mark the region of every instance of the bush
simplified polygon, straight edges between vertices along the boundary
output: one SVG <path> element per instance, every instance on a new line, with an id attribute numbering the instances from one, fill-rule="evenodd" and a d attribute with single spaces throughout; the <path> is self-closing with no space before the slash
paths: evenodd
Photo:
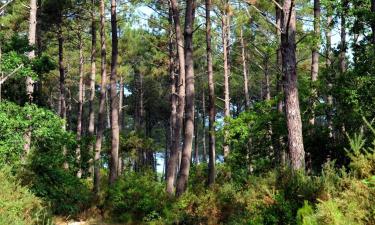
<path id="1" fill-rule="evenodd" d="M 92 199 L 91 193 L 88 187 L 82 183 L 80 179 L 66 171 L 60 168 L 52 168 L 41 166 L 36 167 L 31 170 L 26 170 L 20 175 L 22 178 L 24 183 L 30 186 L 32 192 L 50 203 L 53 213 L 60 215 L 67 215 L 74 216 L 89 207 Z"/>
<path id="2" fill-rule="evenodd" d="M 150 172 L 142 173 L 128 172 L 121 176 L 111 189 L 109 189 L 109 194 L 108 199 L 105 205 L 109 211 L 113 219 L 122 222 L 150 222 L 159 220 L 164 214 L 164 210 L 168 208 L 168 199 L 166 194 L 164 185 L 156 180 L 156 174 Z"/>
<path id="3" fill-rule="evenodd" d="M 48 211 L 44 206 L 42 200 L 38 198 L 34 195 L 26 188 L 21 186 L 17 180 L 10 174 L 9 169 L 1 169 L 0 172 L 0 224 L 26 225 L 41 224 L 50 224 L 52 220 Z"/>

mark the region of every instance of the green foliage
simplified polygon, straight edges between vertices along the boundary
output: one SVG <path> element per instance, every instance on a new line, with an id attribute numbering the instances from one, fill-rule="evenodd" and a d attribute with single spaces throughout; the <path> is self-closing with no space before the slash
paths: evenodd
<path id="1" fill-rule="evenodd" d="M 31 191 L 43 199 L 51 204 L 51 210 L 56 214 L 74 216 L 86 209 L 90 206 L 92 198 L 90 189 L 80 179 L 61 168 L 51 168 L 47 166 L 39 166 L 29 170 L 25 170 L 19 175 L 22 179 L 24 184 L 30 186 Z"/>
<path id="2" fill-rule="evenodd" d="M 348 137 L 350 148 L 350 150 L 346 149 L 347 154 L 351 160 L 349 166 L 352 170 L 355 175 L 359 178 L 366 178 L 370 177 L 375 174 L 375 138 L 372 142 L 370 147 L 365 147 L 366 141 L 362 133 L 358 134 L 354 134 L 352 137 Z M 366 124 L 375 137 L 375 131 L 371 124 L 365 119 L 364 120 Z"/>
<path id="3" fill-rule="evenodd" d="M 0 170 L 0 224 L 28 225 L 51 224 L 51 218 L 47 208 L 45 206 L 42 201 L 33 194 L 26 188 L 20 185 L 19 181 L 13 176 L 12 176 L 9 168 L 5 167 Z"/>
<path id="4" fill-rule="evenodd" d="M 222 132 L 228 131 L 228 141 L 231 146 L 231 153 L 228 163 L 236 173 L 233 173 L 234 179 L 240 180 L 245 177 L 250 171 L 254 171 L 256 173 L 267 171 L 273 166 L 272 161 L 276 159 L 276 156 L 270 152 L 270 145 L 276 146 L 276 142 L 275 138 L 270 131 L 270 127 L 272 123 L 272 130 L 282 136 L 285 135 L 284 122 L 285 124 L 284 118 L 274 110 L 275 101 L 265 101 L 254 105 L 251 109 L 242 113 L 237 118 L 226 118 L 226 124 Z"/>
<path id="5" fill-rule="evenodd" d="M 299 225 L 312 225 L 316 224 L 316 221 L 315 221 L 309 217 L 314 213 L 314 210 L 312 206 L 310 205 L 308 201 L 304 201 L 304 205 L 302 208 L 298 209 L 297 214 L 297 219 L 296 217 L 297 223 Z"/>
<path id="6" fill-rule="evenodd" d="M 156 175 L 153 173 L 144 173 L 126 172 L 109 190 L 108 199 L 104 207 L 107 207 L 114 219 L 123 222 L 150 222 L 159 220 L 164 214 L 164 210 L 168 207 L 167 200 L 167 196 L 165 192 L 165 186 L 156 180 Z"/>
<path id="7" fill-rule="evenodd" d="M 52 112 L 43 108 L 39 108 L 34 105 L 25 105 L 24 108 L 13 103 L 4 101 L 0 103 L 0 165 L 10 164 L 15 165 L 20 164 L 23 153 L 24 136 L 27 130 L 31 129 L 31 152 L 29 162 L 35 165 L 48 165 L 52 167 L 60 167 L 64 161 L 72 162 L 74 159 L 73 152 L 68 151 L 66 158 L 63 154 L 62 150 L 64 145 L 67 149 L 74 149 L 75 143 L 75 139 L 72 133 L 66 131 L 62 128 L 64 121 Z"/>

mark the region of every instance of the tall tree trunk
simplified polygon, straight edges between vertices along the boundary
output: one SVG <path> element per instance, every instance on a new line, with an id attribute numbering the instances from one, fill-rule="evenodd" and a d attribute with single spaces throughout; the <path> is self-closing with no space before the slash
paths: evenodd
<path id="1" fill-rule="evenodd" d="M 245 102 L 245 106 L 247 110 L 250 106 L 250 100 L 248 84 L 247 66 L 246 57 L 246 52 L 243 35 L 243 29 L 241 25 L 240 32 L 240 39 L 242 58 L 243 73 L 244 83 L 244 88 Z"/>
<path id="2" fill-rule="evenodd" d="M 280 114 L 284 113 L 283 104 L 284 106 L 284 98 L 282 94 L 284 90 L 284 77 L 282 71 L 282 58 L 281 45 L 277 48 L 276 60 L 278 72 L 277 70 L 278 77 L 277 80 L 277 87 L 278 95 L 281 95 L 278 100 L 277 105 L 277 109 Z M 281 30 L 277 28 L 281 28 L 282 24 L 281 23 L 282 15 L 282 11 L 278 6 L 274 6 L 276 7 L 276 23 L 277 27 L 276 32 L 278 40 L 281 40 Z M 277 0 L 277 1 L 280 5 L 281 0 Z M 281 158 L 282 163 L 286 161 Z M 285 151 L 280 153 L 285 155 Z M 282 144 L 283 143 L 280 143 L 280 148 Z M 283 155 L 280 156 L 283 157 Z"/>
<path id="3" fill-rule="evenodd" d="M 169 43 L 168 47 L 169 53 L 169 67 L 170 83 L 170 87 L 171 95 L 170 93 L 171 108 L 171 112 L 169 122 L 169 133 L 168 131 L 169 137 L 169 155 L 173 151 L 172 140 L 174 136 L 174 135 L 173 131 L 176 125 L 177 117 L 177 105 L 178 99 L 176 91 L 176 84 L 175 63 L 174 59 L 175 55 L 173 45 L 174 47 L 173 20 L 173 14 L 172 9 L 173 8 L 169 7 L 169 15 L 168 19 L 169 23 Z M 165 179 L 167 182 L 168 166 L 169 156 L 167 151 L 166 150 L 165 165 Z"/>
<path id="4" fill-rule="evenodd" d="M 77 125 L 77 136 L 78 146 L 76 150 L 76 160 L 79 166 L 78 167 L 77 178 L 81 178 L 82 174 L 81 163 L 81 151 L 80 144 L 82 133 L 82 119 L 83 111 L 84 91 L 84 85 L 83 81 L 84 77 L 84 73 L 83 69 L 84 63 L 83 46 L 83 42 L 81 34 L 78 34 L 79 44 L 79 53 L 80 57 L 79 68 L 79 76 L 80 74 L 79 83 L 78 106 Z"/>
<path id="5" fill-rule="evenodd" d="M 264 60 L 264 67 L 265 83 L 265 100 L 269 101 L 271 100 L 271 96 L 270 81 L 269 67 L 268 56 L 266 56 Z"/>
<path id="6" fill-rule="evenodd" d="M 196 5 L 195 0 L 187 0 L 186 3 L 185 26 L 185 30 L 184 34 L 185 40 L 185 49 L 186 71 L 186 95 L 185 118 L 184 141 L 182 151 L 181 165 L 177 182 L 176 187 L 176 195 L 179 196 L 186 191 L 187 185 L 190 169 L 191 155 L 192 151 L 192 144 L 194 131 L 195 93 L 195 89 L 194 85 L 195 81 L 194 76 L 193 46 L 193 33 L 194 27 L 195 9 Z"/>
<path id="7" fill-rule="evenodd" d="M 203 126 L 202 133 L 202 156 L 203 154 L 202 160 L 205 164 L 207 162 L 206 155 L 207 155 L 206 146 L 206 117 L 205 112 L 206 108 L 205 99 L 205 91 L 203 87 L 202 92 L 202 128 Z"/>
<path id="8" fill-rule="evenodd" d="M 37 14 L 37 0 L 30 0 L 30 5 L 29 26 L 29 30 L 28 37 L 29 45 L 33 47 L 36 43 L 36 36 Z M 32 78 L 30 77 L 26 77 L 26 90 L 29 104 L 31 104 L 33 101 L 34 86 L 34 82 Z M 24 144 L 24 154 L 26 155 L 29 153 L 31 145 L 31 128 L 28 128 L 25 133 L 23 137 L 25 143 Z M 28 55 L 29 60 L 33 60 L 35 57 L 35 50 L 31 50 Z M 27 116 L 30 120 L 31 119 L 29 115 Z M 1 92 L 0 95 L 1 97 Z"/>
<path id="9" fill-rule="evenodd" d="M 110 101 L 108 95 L 109 97 L 108 92 L 108 90 L 106 86 L 107 91 L 106 89 L 107 92 L 106 97 L 106 128 L 109 129 L 111 128 L 111 118 L 110 105 Z"/>
<path id="10" fill-rule="evenodd" d="M 30 4 L 29 23 L 29 30 L 28 37 L 29 45 L 33 47 L 36 43 L 36 35 L 37 15 L 37 0 L 30 0 Z M 26 90 L 28 98 L 29 103 L 31 104 L 33 100 L 34 86 L 34 82 L 32 78 L 27 76 L 26 81 Z M 35 58 L 35 50 L 31 50 L 28 54 L 28 58 L 31 60 Z"/>
<path id="11" fill-rule="evenodd" d="M 197 127 L 198 121 L 198 114 L 199 116 L 198 110 L 198 106 L 195 113 L 194 130 L 194 156 L 192 161 L 197 165 L 198 165 L 199 161 L 199 138 L 198 140 L 199 135 L 198 126 Z"/>
<path id="12" fill-rule="evenodd" d="M 138 81 L 138 95 L 139 93 L 138 99 L 139 103 L 138 104 L 139 110 L 138 108 L 139 114 L 138 129 L 142 131 L 143 133 L 145 130 L 145 119 L 144 100 L 144 76 L 142 72 L 139 72 Z"/>
<path id="13" fill-rule="evenodd" d="M 123 108 L 124 96 L 124 83 L 123 78 L 124 77 L 120 76 L 119 87 L 120 88 L 119 95 L 119 130 L 120 132 L 123 131 L 124 127 L 124 112 Z M 118 175 L 121 176 L 124 169 L 124 160 L 121 153 L 119 151 L 118 164 Z"/>
<path id="14" fill-rule="evenodd" d="M 332 10 L 332 5 L 328 5 L 326 10 L 327 14 L 327 19 L 326 40 L 326 60 L 325 65 L 326 63 L 326 69 L 328 72 L 327 86 L 328 90 L 327 103 L 328 108 L 327 113 L 327 119 L 329 134 L 329 138 L 333 138 L 334 137 L 333 124 L 333 98 L 332 93 L 331 95 L 333 85 L 332 84 L 333 77 L 332 70 L 332 49 L 331 45 L 332 41 L 332 31 L 333 23 L 332 14 L 333 8 Z M 328 159 L 330 159 L 330 155 L 329 153 Z"/>
<path id="15" fill-rule="evenodd" d="M 111 145 L 110 170 L 110 175 L 109 182 L 112 186 L 117 178 L 118 166 L 119 137 L 119 118 L 118 120 L 119 112 L 119 102 L 117 92 L 117 72 L 118 50 L 118 34 L 117 29 L 116 6 L 116 0 L 111 0 L 111 19 L 112 41 L 112 60 L 111 64 L 110 87 L 111 112 L 111 132 L 112 136 Z"/>
<path id="16" fill-rule="evenodd" d="M 60 77 L 59 82 L 60 87 L 59 106 L 59 114 L 61 118 L 66 119 L 66 108 L 65 89 L 65 77 L 64 58 L 64 54 L 63 50 L 64 40 L 62 31 L 62 27 L 61 22 L 58 26 L 58 46 L 59 66 L 59 73 Z M 66 126 L 64 126 L 64 129 L 66 129 Z"/>
<path id="17" fill-rule="evenodd" d="M 312 91 L 311 102 L 311 110 L 312 114 L 310 119 L 309 122 L 312 126 L 313 125 L 315 124 L 315 112 L 317 96 L 316 84 L 318 76 L 319 68 L 319 60 L 320 38 L 320 0 L 314 0 L 314 40 L 312 52 L 311 73 L 311 84 L 312 88 L 311 93 Z"/>
<path id="18" fill-rule="evenodd" d="M 103 138 L 104 126 L 105 112 L 106 90 L 107 83 L 106 68 L 106 49 L 105 26 L 105 5 L 104 0 L 100 0 L 100 28 L 101 50 L 101 79 L 100 96 L 98 116 L 97 131 L 96 141 L 95 146 L 94 169 L 94 190 L 97 195 L 100 189 L 100 165 L 101 151 Z"/>
<path id="19" fill-rule="evenodd" d="M 349 15 L 347 14 L 348 8 L 348 0 L 341 0 L 342 5 L 341 20 L 340 42 L 339 64 L 340 72 L 342 74 L 346 72 L 346 50 L 347 46 L 346 41 L 346 17 Z"/>
<path id="20" fill-rule="evenodd" d="M 176 175 L 176 171 L 179 159 L 180 136 L 180 132 L 183 125 L 183 119 L 185 104 L 185 58 L 183 38 L 181 28 L 180 22 L 179 7 L 177 0 L 172 0 L 170 1 L 173 14 L 174 26 L 176 38 L 177 54 L 178 54 L 179 66 L 178 91 L 178 100 L 176 122 L 175 126 L 173 129 L 172 147 L 168 164 L 167 183 L 167 192 L 169 195 L 173 195 L 174 187 L 174 182 Z"/>
<path id="21" fill-rule="evenodd" d="M 229 79 L 230 74 L 229 63 L 228 55 L 229 47 L 230 22 L 229 7 L 229 2 L 226 2 L 222 17 L 222 37 L 223 47 L 224 69 L 224 115 L 226 118 L 230 117 L 230 106 Z M 228 140 L 228 133 L 229 132 L 225 131 L 224 136 L 223 150 L 224 154 L 224 160 L 228 157 L 230 149 L 229 147 Z"/>
<path id="22" fill-rule="evenodd" d="M 286 80 L 285 89 L 285 97 L 286 117 L 288 133 L 288 141 L 289 153 L 291 161 L 291 165 L 294 170 L 304 169 L 305 163 L 305 156 L 302 132 L 302 125 L 299 102 L 297 81 L 296 64 L 296 43 L 295 39 L 296 31 L 296 14 L 294 0 L 285 0 L 283 6 L 282 29 L 284 31 L 281 36 L 281 43 L 283 67 L 283 72 Z"/>
<path id="23" fill-rule="evenodd" d="M 91 157 L 94 153 L 94 146 L 93 142 L 95 129 L 95 114 L 94 110 L 95 90 L 96 68 L 96 40 L 97 42 L 96 30 L 95 7 L 95 0 L 91 0 L 91 8 L 92 6 L 91 13 L 91 65 L 90 84 L 90 88 L 89 109 L 89 124 L 88 131 L 90 139 L 92 138 L 92 140 L 90 140 L 89 149 L 89 153 Z M 93 159 L 90 158 L 89 162 L 90 172 L 92 176 L 93 174 Z"/>
<path id="24" fill-rule="evenodd" d="M 64 57 L 63 47 L 64 43 L 64 39 L 62 31 L 62 21 L 60 21 L 58 25 L 58 34 L 57 32 L 58 38 L 58 48 L 59 68 L 59 76 L 60 74 L 59 83 L 59 88 L 60 92 L 59 101 L 59 114 L 61 118 L 65 120 L 66 118 L 66 109 L 65 88 L 65 78 Z M 69 164 L 65 161 L 63 165 L 64 170 L 69 168 Z M 64 157 L 67 153 L 67 150 L 65 146 L 63 148 L 63 153 Z M 66 121 L 63 126 L 63 129 L 66 130 Z"/>
<path id="25" fill-rule="evenodd" d="M 123 122 L 124 118 L 123 102 L 124 100 L 124 83 L 122 75 L 120 78 L 119 85 L 120 90 L 119 93 L 119 127 L 120 131 L 122 131 L 124 127 L 123 128 L 124 120 Z"/>
<path id="26" fill-rule="evenodd" d="M 206 41 L 207 63 L 207 71 L 209 91 L 209 153 L 208 176 L 208 184 L 211 185 L 215 183 L 216 172 L 215 167 L 216 155 L 215 144 L 216 146 L 215 131 L 215 118 L 216 114 L 215 103 L 215 97 L 214 84 L 212 55 L 211 38 L 211 16 L 210 16 L 212 8 L 212 0 L 205 0 L 206 8 Z"/>

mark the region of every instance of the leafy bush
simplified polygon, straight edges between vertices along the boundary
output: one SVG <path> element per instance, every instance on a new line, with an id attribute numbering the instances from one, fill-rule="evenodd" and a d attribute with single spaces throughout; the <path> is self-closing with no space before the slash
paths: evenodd
<path id="1" fill-rule="evenodd" d="M 60 168 L 52 168 L 41 166 L 28 171 L 24 171 L 20 176 L 23 178 L 23 182 L 30 186 L 31 190 L 37 195 L 51 204 L 51 210 L 56 214 L 74 216 L 81 212 L 85 209 L 89 207 L 92 199 L 90 189 L 75 176 Z"/>
<path id="2" fill-rule="evenodd" d="M 48 224 L 52 221 L 47 209 L 44 206 L 42 201 L 34 195 L 27 189 L 21 186 L 14 176 L 12 176 L 9 169 L 4 169 L 4 168 L 0 170 L 0 224 L 26 225 L 41 224 Z"/>
<path id="3" fill-rule="evenodd" d="M 109 194 L 106 206 L 115 220 L 123 222 L 142 221 L 147 222 L 159 220 L 164 214 L 164 210 L 168 207 L 168 199 L 166 194 L 164 185 L 156 180 L 156 175 L 153 173 L 143 173 L 143 174 L 132 172 L 127 172 L 120 178 L 118 180 L 110 190 L 109 188 Z"/>
<path id="4" fill-rule="evenodd" d="M 66 159 L 71 165 L 74 160 L 74 151 L 69 151 L 65 157 L 63 154 L 63 145 L 68 149 L 75 149 L 75 139 L 72 133 L 65 131 L 62 127 L 65 122 L 51 111 L 32 105 L 27 105 L 23 107 L 17 105 L 13 103 L 4 101 L 0 103 L 0 166 L 7 164 L 10 165 L 15 166 L 20 163 L 23 155 L 24 136 L 27 130 L 31 128 L 31 158 L 28 162 L 35 164 L 46 165 L 60 167 Z"/>

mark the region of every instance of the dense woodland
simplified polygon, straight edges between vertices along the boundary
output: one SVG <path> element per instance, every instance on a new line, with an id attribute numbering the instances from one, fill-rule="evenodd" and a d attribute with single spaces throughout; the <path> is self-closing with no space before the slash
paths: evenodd
<path id="1" fill-rule="evenodd" d="M 0 0 L 0 225 L 67 224 L 76 220 L 84 224 L 218 224 L 375 225 L 375 0 L 370 0 L 146 0 Z"/>

